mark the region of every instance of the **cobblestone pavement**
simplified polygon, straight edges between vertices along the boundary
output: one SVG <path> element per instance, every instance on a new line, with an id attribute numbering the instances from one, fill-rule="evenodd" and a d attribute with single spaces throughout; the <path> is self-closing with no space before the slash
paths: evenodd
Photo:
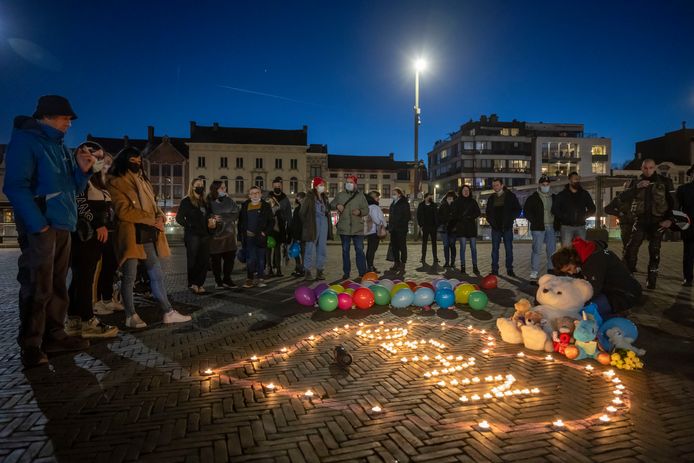
<path id="1" fill-rule="evenodd" d="M 291 298 L 297 282 L 289 276 L 273 280 L 267 288 L 196 296 L 185 289 L 183 248 L 177 248 L 166 265 L 167 283 L 176 306 L 194 316 L 192 324 L 162 326 L 156 309 L 145 302 L 139 312 L 152 328 L 142 331 L 124 331 L 114 340 L 96 342 L 85 352 L 51 358 L 51 367 L 22 371 L 15 341 L 17 320 L 16 250 L 0 249 L 0 460 L 9 461 L 287 461 L 572 461 L 694 461 L 694 375 L 692 290 L 679 287 L 681 243 L 663 243 L 662 275 L 657 290 L 648 292 L 643 305 L 632 310 L 641 332 L 637 344 L 647 349 L 644 371 L 618 373 L 621 384 L 602 374 L 608 369 L 588 361 L 574 363 L 528 352 L 518 358 L 519 348 L 491 341 L 496 337 L 494 318 L 510 313 L 515 299 L 535 292 L 523 277 L 529 270 L 529 243 L 516 243 L 516 279 L 501 275 L 499 288 L 489 291 L 491 305 L 482 312 L 461 308 L 423 315 L 407 309 L 381 308 L 325 313 L 298 306 Z M 414 262 L 419 256 L 418 244 L 410 244 L 408 274 L 415 280 L 430 279 L 437 273 Z M 344 345 L 355 360 L 346 371 L 333 365 L 332 352 L 336 345 Z M 340 276 L 339 247 L 329 247 L 329 275 L 334 281 Z M 489 271 L 489 243 L 480 243 L 480 270 Z M 389 335 L 392 342 L 409 342 L 393 353 L 380 346 Z M 512 392 L 502 398 L 484 398 L 492 387 L 507 389 Z M 452 375 L 443 373 L 443 360 L 461 368 Z M 605 409 L 616 397 L 623 402 L 613 414 Z M 122 327 L 123 313 L 103 318 Z M 551 423 L 561 417 L 566 427 L 554 428 Z M 370 329 L 374 339 L 356 335 Z M 414 351 L 413 340 L 425 340 Z M 642 251 L 640 265 L 643 271 L 646 255 Z M 427 378 L 424 374 L 435 370 L 440 374 Z M 386 268 L 386 261 L 377 261 L 378 268 Z M 479 427 L 485 419 L 491 428 Z"/>

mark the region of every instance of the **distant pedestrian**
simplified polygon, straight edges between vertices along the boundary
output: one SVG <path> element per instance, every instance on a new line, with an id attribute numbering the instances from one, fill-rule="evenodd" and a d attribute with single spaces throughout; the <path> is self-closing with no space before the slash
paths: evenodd
<path id="1" fill-rule="evenodd" d="M 622 254 L 624 257 L 626 250 L 626 246 L 630 238 L 635 219 L 632 210 L 632 201 L 627 198 L 622 192 L 614 197 L 604 209 L 605 213 L 617 217 L 619 222 L 620 232 L 620 236 L 622 243 Z M 625 182 L 624 186 L 624 190 L 628 189 L 630 182 Z"/>
<path id="2" fill-rule="evenodd" d="M 459 194 L 453 204 L 453 208 L 454 226 L 453 231 L 460 247 L 460 263 L 461 273 L 466 274 L 466 250 L 467 244 L 469 241 L 471 253 L 471 261 L 473 269 L 473 273 L 480 274 L 478 266 L 476 243 L 476 239 L 478 232 L 477 221 L 481 214 L 479 205 L 473 196 L 471 187 L 468 185 L 464 185 L 459 189 Z"/>
<path id="3" fill-rule="evenodd" d="M 390 271 L 404 274 L 407 260 L 407 249 L 406 240 L 409 229 L 409 223 L 411 219 L 411 213 L 409 201 L 400 188 L 395 188 L 393 191 L 392 201 L 389 210 L 388 231 L 390 232 L 392 251 L 394 259 L 394 264 Z"/>
<path id="4" fill-rule="evenodd" d="M 596 213 L 596 207 L 590 194 L 587 190 L 583 189 L 580 182 L 580 177 L 577 172 L 571 172 L 568 177 L 569 181 L 564 190 L 557 194 L 553 202 L 552 214 L 557 218 L 560 225 L 560 236 L 562 246 L 570 246 L 573 238 L 577 236 L 586 239 L 586 218 Z"/>
<path id="5" fill-rule="evenodd" d="M 296 243 L 300 246 L 300 254 L 294 258 L 295 262 L 295 269 L 291 276 L 298 277 L 304 277 L 304 265 L 305 245 L 302 238 L 303 228 L 303 223 L 300 212 L 302 203 L 306 197 L 306 192 L 297 192 L 295 200 L 295 205 L 293 212 L 288 235 L 292 245 Z"/>
<path id="6" fill-rule="evenodd" d="M 267 263 L 270 268 L 267 276 L 273 276 L 282 277 L 282 256 L 286 254 L 287 233 L 292 217 L 291 201 L 283 191 L 283 182 L 281 177 L 276 177 L 273 181 L 271 190 L 268 195 L 268 199 L 273 199 L 277 204 L 276 208 L 273 206 L 273 214 L 275 217 L 275 223 L 271 235 L 276 241 L 276 247 L 268 250 L 268 254 Z"/>
<path id="7" fill-rule="evenodd" d="M 674 188 L 670 179 L 661 175 L 656 172 L 656 163 L 651 159 L 644 159 L 641 166 L 642 175 L 633 181 L 629 188 L 624 193 L 626 201 L 631 201 L 635 220 L 624 258 L 628 268 L 633 272 L 636 267 L 636 260 L 640 246 L 645 238 L 649 240 L 649 257 L 647 283 L 647 289 L 655 289 L 658 275 L 660 258 L 660 249 L 664 230 L 672 226 L 674 200 L 671 194 Z"/>
<path id="8" fill-rule="evenodd" d="M 64 145 L 63 139 L 76 116 L 67 99 L 56 95 L 41 96 L 33 117 L 19 116 L 14 119 L 14 127 L 6 154 L 6 170 L 3 189 L 14 211 L 21 254 L 18 262 L 19 302 L 20 327 L 17 340 L 21 350 L 22 363 L 26 368 L 48 363 L 46 352 L 79 350 L 90 346 L 87 340 L 69 337 L 63 329 L 69 303 L 66 282 L 70 258 L 71 232 L 75 230 L 77 219 L 76 195 L 85 189 L 96 159 L 88 150 L 81 150 L 73 154 Z"/>
<path id="9" fill-rule="evenodd" d="M 514 259 L 513 252 L 513 230 L 515 219 L 519 216 L 521 209 L 519 202 L 515 194 L 504 185 L 502 179 L 497 178 L 492 181 L 492 186 L 494 193 L 487 199 L 486 213 L 486 217 L 491 229 L 492 236 L 491 265 L 491 273 L 498 276 L 499 268 L 499 252 L 501 241 L 504 241 L 505 257 L 505 262 L 508 276 L 512 277 L 516 276 L 513 270 L 513 263 Z"/>
<path id="10" fill-rule="evenodd" d="M 437 242 L 436 238 L 438 222 L 437 223 L 438 206 L 434 201 L 432 193 L 426 193 L 423 201 L 419 204 L 417 210 L 417 219 L 418 225 L 421 230 L 422 236 L 421 258 L 420 260 L 423 265 L 426 265 L 427 243 L 431 241 L 433 261 L 434 266 L 438 264 L 437 247 Z"/>
<path id="11" fill-rule="evenodd" d="M 378 269 L 375 267 L 374 262 L 375 255 L 380 244 L 380 240 L 385 237 L 387 233 L 386 228 L 387 226 L 385 218 L 379 204 L 380 200 L 380 192 L 373 190 L 366 197 L 369 208 L 368 230 L 366 232 L 367 242 L 368 246 L 366 256 L 368 271 L 374 272 L 378 273 Z"/>
<path id="12" fill-rule="evenodd" d="M 182 199 L 175 220 L 184 228 L 184 241 L 186 249 L 187 263 L 187 279 L 189 289 L 194 293 L 200 295 L 208 293 L 204 288 L 209 264 L 211 233 L 216 228 L 215 220 L 210 213 L 205 197 L 204 181 L 198 178 L 191 181 L 187 196 Z"/>
<path id="13" fill-rule="evenodd" d="M 363 276 L 367 271 L 367 267 L 364 249 L 363 219 L 368 213 L 368 205 L 365 196 L 358 189 L 356 176 L 352 175 L 347 178 L 344 186 L 346 190 L 338 192 L 330 204 L 331 208 L 337 210 L 339 214 L 337 225 L 337 232 L 340 236 L 342 246 L 343 280 L 349 279 L 351 269 L 350 246 L 354 245 L 356 263 L 359 276 Z"/>
<path id="14" fill-rule="evenodd" d="M 237 249 L 236 237 L 237 233 L 237 223 L 239 215 L 239 207 L 233 199 L 228 196 L 225 183 L 219 180 L 215 180 L 211 183 L 206 200 L 210 214 L 214 221 L 215 226 L 210 243 L 210 259 L 217 289 L 231 289 L 237 287 L 232 279 L 232 275 Z"/>
<path id="15" fill-rule="evenodd" d="M 303 226 L 301 238 L 304 242 L 305 247 L 304 264 L 304 279 L 311 282 L 314 278 L 312 272 L 315 272 L 315 280 L 325 280 L 324 272 L 327 254 L 327 248 L 328 230 L 330 226 L 330 207 L 326 191 L 326 181 L 320 177 L 315 177 L 312 182 L 312 188 L 306 193 L 306 197 L 300 205 L 300 214 Z"/>
<path id="16" fill-rule="evenodd" d="M 238 228 L 238 234 L 243 243 L 243 248 L 246 256 L 247 278 L 243 288 L 251 288 L 255 286 L 266 287 L 264 270 L 267 244 L 267 239 L 273 227 L 273 215 L 271 207 L 267 202 L 262 200 L 262 189 L 257 186 L 252 186 L 249 190 L 249 199 L 242 204 L 239 217 Z"/>
<path id="17" fill-rule="evenodd" d="M 529 221 L 532 238 L 531 269 L 530 276 L 531 282 L 537 282 L 540 269 L 540 261 L 543 244 L 545 248 L 547 272 L 553 271 L 552 257 L 556 249 L 556 228 L 559 228 L 555 217 L 552 213 L 552 206 L 556 198 L 555 194 L 551 193 L 550 178 L 543 175 L 539 180 L 538 189 L 528 197 L 523 207 L 525 218 Z"/>
<path id="18" fill-rule="evenodd" d="M 681 233 L 683 244 L 683 280 L 682 285 L 686 287 L 692 287 L 694 276 L 694 228 L 691 224 L 688 228 Z M 678 187 L 676 194 L 679 208 L 683 212 L 691 219 L 694 218 L 694 165 L 686 172 L 690 181 Z"/>
<path id="19" fill-rule="evenodd" d="M 445 194 L 437 211 L 437 220 L 439 237 L 442 242 L 445 263 L 443 268 L 455 268 L 456 248 L 455 223 L 454 208 L 453 204 L 456 198 L 456 194 L 451 190 Z"/>

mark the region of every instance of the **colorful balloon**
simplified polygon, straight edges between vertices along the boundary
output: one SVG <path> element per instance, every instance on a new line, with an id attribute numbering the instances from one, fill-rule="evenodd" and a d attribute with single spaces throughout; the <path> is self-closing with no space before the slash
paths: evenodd
<path id="1" fill-rule="evenodd" d="M 331 291 L 326 291 L 322 293 L 318 300 L 318 304 L 320 309 L 327 312 L 331 312 L 335 310 L 338 306 L 338 295 Z"/>
<path id="2" fill-rule="evenodd" d="M 453 278 L 455 279 L 449 279 L 448 281 L 454 289 L 458 284 L 462 283 L 460 281 L 460 280 Z"/>
<path id="3" fill-rule="evenodd" d="M 365 288 L 357 289 L 352 297 L 355 306 L 360 309 L 368 309 L 372 307 L 375 303 L 375 299 L 374 295 L 371 290 Z"/>
<path id="4" fill-rule="evenodd" d="M 375 304 L 380 306 L 384 306 L 389 304 L 390 300 L 390 294 L 388 290 L 384 287 L 380 285 L 372 285 L 369 289 L 374 296 Z"/>
<path id="5" fill-rule="evenodd" d="M 435 294 L 435 301 L 439 306 L 440 308 L 445 309 L 449 308 L 455 304 L 455 295 L 453 290 L 449 288 L 443 288 L 437 290 Z"/>
<path id="6" fill-rule="evenodd" d="M 446 280 L 442 280 L 438 282 L 437 283 L 435 287 L 437 291 L 440 289 L 453 289 L 453 286 Z"/>
<path id="7" fill-rule="evenodd" d="M 342 310 L 348 310 L 352 308 L 353 304 L 353 300 L 351 295 L 345 292 L 345 293 L 338 294 L 338 308 Z"/>
<path id="8" fill-rule="evenodd" d="M 410 289 L 409 285 L 403 282 L 394 285 L 392 289 L 390 290 L 391 296 L 391 300 L 397 292 L 401 289 Z"/>
<path id="9" fill-rule="evenodd" d="M 289 257 L 292 258 L 296 258 L 300 256 L 301 252 L 301 247 L 299 243 L 295 241 L 288 247 L 287 252 Z"/>
<path id="10" fill-rule="evenodd" d="M 498 282 L 498 278 L 494 275 L 491 274 L 486 276 L 482 279 L 480 286 L 484 289 L 492 289 L 497 288 Z"/>
<path id="11" fill-rule="evenodd" d="M 467 284 L 462 284 L 457 287 L 456 288 L 454 293 L 455 297 L 455 302 L 462 304 L 467 304 L 469 296 L 475 289 L 473 285 L 465 283 Z"/>
<path id="12" fill-rule="evenodd" d="M 409 306 L 413 304 L 414 298 L 414 294 L 411 289 L 407 288 L 402 288 L 397 291 L 391 299 L 390 303 L 392 307 L 399 308 L 404 308 Z"/>
<path id="13" fill-rule="evenodd" d="M 378 275 L 374 272 L 368 272 L 364 274 L 362 278 L 362 283 L 364 283 L 366 281 L 374 281 L 378 280 Z"/>
<path id="14" fill-rule="evenodd" d="M 413 292 L 414 291 L 415 291 L 416 286 L 417 288 L 417 283 L 413 281 L 407 281 L 405 282 Z"/>
<path id="15" fill-rule="evenodd" d="M 344 288 L 345 289 L 342 285 L 336 284 L 329 286 L 329 290 L 330 289 L 336 293 L 339 293 L 337 294 L 344 292 Z"/>
<path id="16" fill-rule="evenodd" d="M 348 288 L 350 288 L 356 290 L 362 288 L 363 286 L 357 283 L 353 282 L 346 286 Z"/>
<path id="17" fill-rule="evenodd" d="M 325 283 L 320 283 L 314 287 L 313 290 L 315 297 L 315 299 L 318 299 L 323 292 L 329 288 L 329 286 Z"/>
<path id="18" fill-rule="evenodd" d="M 295 289 L 294 294 L 295 300 L 300 304 L 304 306 L 313 306 L 316 301 L 316 297 L 313 290 L 306 286 L 300 286 Z"/>
<path id="19" fill-rule="evenodd" d="M 276 244 L 277 244 L 275 238 L 271 236 L 268 236 L 267 239 L 267 248 L 271 249 L 275 248 Z"/>
<path id="20" fill-rule="evenodd" d="M 376 284 L 374 281 L 368 280 L 367 281 L 363 281 L 362 284 L 363 287 L 368 288 Z"/>
<path id="21" fill-rule="evenodd" d="M 430 288 L 424 287 L 420 287 L 415 291 L 414 296 L 413 304 L 419 307 L 423 307 L 431 305 L 434 301 L 435 297 L 434 291 Z"/>
<path id="22" fill-rule="evenodd" d="M 344 293 L 340 293 L 343 294 L 349 294 L 351 297 L 354 293 L 355 291 L 356 290 L 352 288 L 348 288 L 346 289 L 345 289 Z"/>
<path id="23" fill-rule="evenodd" d="M 483 291 L 475 290 L 469 294 L 468 303 L 471 308 L 475 310 L 483 310 L 487 306 L 488 302 L 488 297 Z"/>
<path id="24" fill-rule="evenodd" d="M 419 287 L 425 287 L 434 290 L 435 288 L 431 283 L 427 282 L 420 283 Z"/>
<path id="25" fill-rule="evenodd" d="M 383 279 L 379 281 L 379 285 L 385 288 L 389 291 L 393 288 L 394 284 L 390 279 Z"/>

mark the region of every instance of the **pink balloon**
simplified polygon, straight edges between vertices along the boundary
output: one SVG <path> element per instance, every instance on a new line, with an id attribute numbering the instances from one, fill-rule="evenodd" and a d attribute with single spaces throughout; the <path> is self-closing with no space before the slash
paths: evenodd
<path id="1" fill-rule="evenodd" d="M 304 306 L 312 306 L 316 303 L 316 298 L 314 292 L 311 288 L 304 286 L 300 286 L 296 288 L 294 293 L 295 299 L 298 303 Z"/>
<path id="2" fill-rule="evenodd" d="M 347 310 L 351 309 L 353 304 L 352 297 L 350 294 L 346 293 L 342 293 L 338 294 L 338 308 L 342 310 Z"/>

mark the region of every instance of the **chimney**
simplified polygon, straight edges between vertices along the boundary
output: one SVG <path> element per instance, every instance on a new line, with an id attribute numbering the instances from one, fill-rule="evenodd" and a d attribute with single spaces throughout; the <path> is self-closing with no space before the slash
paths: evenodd
<path id="1" fill-rule="evenodd" d="M 496 114 L 491 114 L 489 118 L 490 122 L 493 123 L 497 123 L 498 121 L 498 115 Z"/>
<path id="2" fill-rule="evenodd" d="M 303 125 L 303 129 L 302 129 L 304 133 L 307 133 L 308 129 L 308 126 L 307 125 Z"/>
<path id="3" fill-rule="evenodd" d="M 487 116 L 485 115 L 481 115 L 480 118 L 480 122 L 483 123 L 487 123 Z"/>
<path id="4" fill-rule="evenodd" d="M 194 121 L 190 121 L 189 124 L 190 128 L 190 132 L 191 138 L 196 126 L 196 122 Z"/>
<path id="5" fill-rule="evenodd" d="M 148 126 L 147 129 L 147 134 L 148 141 L 152 142 L 154 138 L 154 127 L 152 126 Z"/>
<path id="6" fill-rule="evenodd" d="M 686 121 L 682 121 L 681 123 L 682 127 L 682 130 L 686 130 Z"/>
<path id="7" fill-rule="evenodd" d="M 213 130 L 216 131 L 219 129 L 219 125 L 218 122 L 213 122 Z"/>

